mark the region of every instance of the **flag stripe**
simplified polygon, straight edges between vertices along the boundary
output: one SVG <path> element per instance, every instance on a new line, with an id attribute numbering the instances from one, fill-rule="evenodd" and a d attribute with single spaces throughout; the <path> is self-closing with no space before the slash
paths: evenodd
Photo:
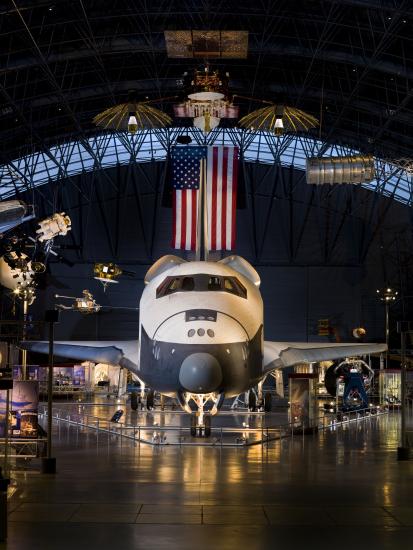
<path id="1" fill-rule="evenodd" d="M 206 211 L 207 217 L 207 227 L 209 248 L 211 248 L 212 237 L 211 230 L 211 224 L 212 202 L 213 198 L 212 197 L 212 185 L 213 177 L 212 179 L 213 171 L 213 155 L 208 152 L 207 157 L 207 175 L 206 179 L 207 183 L 206 191 L 207 199 L 207 207 Z"/>
<path id="2" fill-rule="evenodd" d="M 226 209 L 225 213 L 226 219 L 225 244 L 225 250 L 232 248 L 232 197 L 232 189 L 234 185 L 232 178 L 232 167 L 234 155 L 234 149 L 232 148 L 228 150 L 228 157 L 227 166 L 228 172 L 227 176 L 228 182 L 227 190 Z"/>
<path id="3" fill-rule="evenodd" d="M 173 192 L 172 197 L 173 217 L 173 224 L 172 243 L 172 248 L 177 248 L 176 235 L 176 220 L 177 216 L 176 199 L 176 192 Z"/>
<path id="4" fill-rule="evenodd" d="M 223 147 L 217 147 L 218 155 L 217 174 L 216 172 L 215 176 L 217 183 L 216 208 L 215 216 L 216 218 L 216 250 L 222 250 L 222 177 L 223 151 Z"/>
<path id="5" fill-rule="evenodd" d="M 231 250 L 235 249 L 236 235 L 236 211 L 237 197 L 238 175 L 238 148 L 233 148 L 232 167 L 232 179 L 231 177 L 232 185 L 232 221 L 231 242 L 230 246 Z"/>
<path id="6" fill-rule="evenodd" d="M 193 215 L 192 208 L 192 195 L 191 190 L 185 190 L 186 198 L 186 218 L 187 216 L 185 227 L 186 231 L 185 240 L 186 245 L 186 249 L 191 249 L 192 233 L 192 222 L 193 224 L 192 215 Z"/>
<path id="7" fill-rule="evenodd" d="M 196 250 L 197 225 L 198 215 L 198 198 L 199 192 L 197 191 L 191 191 L 192 195 L 192 213 L 191 236 L 191 250 Z"/>
<path id="8" fill-rule="evenodd" d="M 177 191 L 176 194 L 176 234 L 175 238 L 176 242 L 176 248 L 181 248 L 181 237 L 182 215 L 182 211 L 181 207 L 182 201 L 181 202 L 182 191 Z"/>
<path id="9" fill-rule="evenodd" d="M 188 147 L 184 153 L 183 147 L 176 153 L 174 178 L 173 207 L 173 235 L 172 244 L 174 248 L 196 251 L 199 237 L 198 232 L 199 184 L 202 177 L 206 186 L 206 205 L 208 246 L 209 250 L 232 250 L 235 246 L 238 152 L 238 148 L 230 146 L 210 146 L 206 147 Z M 204 157 L 206 170 L 201 167 L 201 161 Z"/>
<path id="10" fill-rule="evenodd" d="M 208 148 L 208 183 L 211 187 L 207 187 L 208 199 L 207 203 L 208 209 L 208 233 L 210 237 L 210 250 L 219 250 L 224 249 L 229 250 L 234 249 L 235 245 L 236 214 L 237 180 L 238 148 L 226 146 L 212 146 Z M 214 159 L 212 164 L 210 158 Z"/>
<path id="11" fill-rule="evenodd" d="M 221 245 L 222 248 L 227 249 L 227 180 L 228 158 L 228 148 L 224 146 L 223 150 L 222 171 L 222 206 L 221 213 L 222 211 L 222 216 Z"/>
<path id="12" fill-rule="evenodd" d="M 187 248 L 186 243 L 186 224 L 187 220 L 186 201 L 186 190 L 182 190 L 184 191 L 181 191 L 181 234 L 180 241 L 181 247 L 186 249 Z"/>
<path id="13" fill-rule="evenodd" d="M 210 215 L 208 217 L 211 221 L 211 231 L 208 233 L 211 235 L 210 240 L 211 242 L 210 247 L 212 250 L 216 250 L 217 226 L 216 220 L 217 208 L 217 182 L 218 160 L 218 149 L 213 147 L 212 150 L 212 176 L 211 174 L 212 182 L 212 207 Z M 211 148 L 207 151 L 210 152 Z"/>

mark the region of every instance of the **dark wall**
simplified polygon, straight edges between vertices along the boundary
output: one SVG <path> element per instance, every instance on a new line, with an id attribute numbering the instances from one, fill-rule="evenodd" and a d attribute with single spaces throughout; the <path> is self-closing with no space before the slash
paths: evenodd
<path id="1" fill-rule="evenodd" d="M 317 319 L 328 318 L 335 329 L 336 337 L 351 341 L 351 330 L 357 326 L 366 326 L 369 340 L 383 340 L 383 311 L 375 296 L 375 290 L 388 282 L 397 286 L 407 296 L 410 292 L 411 213 L 408 207 L 372 192 L 352 186 L 321 187 L 307 186 L 301 171 L 273 166 L 246 164 L 241 173 L 238 221 L 237 253 L 245 257 L 257 267 L 262 279 L 262 291 L 265 304 L 265 335 L 270 340 L 329 340 L 317 335 Z M 74 230 L 69 237 L 59 239 L 59 243 L 80 245 L 81 251 L 61 250 L 62 254 L 77 265 L 71 268 L 61 263 L 51 263 L 51 275 L 46 289 L 40 293 L 31 311 L 35 317 L 42 317 L 44 308 L 53 306 L 55 293 L 79 296 L 83 289 L 89 289 L 101 305 L 136 307 L 143 288 L 143 278 L 151 263 L 163 254 L 171 253 L 171 210 L 168 206 L 165 163 L 153 163 L 114 168 L 103 173 L 86 174 L 41 188 L 36 198 L 39 215 L 44 216 L 51 212 L 53 203 L 70 214 Z M 133 338 L 137 335 L 139 312 L 112 310 L 85 317 L 72 312 L 64 313 L 56 335 L 60 338 L 92 339 Z M 136 272 L 133 278 L 122 277 L 119 284 L 110 286 L 104 294 L 101 284 L 92 278 L 93 262 L 113 260 L 126 270 Z M 394 309 L 393 318 L 409 315 L 407 299 Z"/>

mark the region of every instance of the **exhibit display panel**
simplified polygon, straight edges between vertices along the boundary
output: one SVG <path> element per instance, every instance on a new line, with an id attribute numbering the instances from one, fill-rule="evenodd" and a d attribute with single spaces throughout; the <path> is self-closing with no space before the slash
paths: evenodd
<path id="1" fill-rule="evenodd" d="M 38 434 L 38 415 L 39 393 L 39 382 L 30 380 L 15 380 L 13 384 L 13 388 L 10 392 L 9 403 L 9 436 L 13 437 L 30 438 L 37 438 Z M 6 431 L 7 391 L 0 391 L 0 437 L 6 437 Z"/>
<path id="2" fill-rule="evenodd" d="M 400 404 L 401 392 L 401 373 L 400 369 L 387 369 L 379 371 L 378 375 L 379 385 L 379 395 L 381 404 Z"/>
<path id="3" fill-rule="evenodd" d="M 298 428 L 309 429 L 316 428 L 318 421 L 317 386 L 317 375 L 312 373 L 297 373 L 289 375 L 289 395 L 290 401 L 289 422 Z"/>
<path id="4" fill-rule="evenodd" d="M 126 372 L 119 367 L 101 363 L 96 364 L 89 362 L 85 362 L 81 364 L 67 364 L 57 365 L 53 367 L 53 394 L 65 394 L 81 392 L 85 392 L 89 393 L 98 392 L 122 394 L 126 392 L 126 383 L 127 379 Z M 44 395 L 47 391 L 47 385 L 48 365 L 27 365 L 26 370 L 26 375 L 27 379 L 39 382 L 40 393 Z M 12 368 L 13 380 L 20 381 L 23 379 L 23 369 L 22 365 L 14 365 Z"/>

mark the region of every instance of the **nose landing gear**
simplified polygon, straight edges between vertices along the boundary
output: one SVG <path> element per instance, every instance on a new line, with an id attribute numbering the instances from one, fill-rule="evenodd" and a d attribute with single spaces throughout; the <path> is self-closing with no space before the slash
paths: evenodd
<path id="1" fill-rule="evenodd" d="M 209 394 L 200 394 L 182 393 L 177 396 L 180 404 L 183 409 L 191 414 L 191 419 L 190 432 L 192 437 L 210 437 L 212 429 L 211 426 L 211 418 L 218 413 L 225 399 L 225 394 L 217 394 L 213 393 Z M 212 408 L 207 411 L 204 409 L 208 402 L 212 402 Z M 196 411 L 193 411 L 190 405 L 192 401 L 196 406 Z"/>
<path id="2" fill-rule="evenodd" d="M 198 420 L 199 420 L 197 413 L 191 413 L 191 427 L 190 432 L 192 437 L 210 437 L 211 433 L 211 416 L 207 413 L 203 415 L 203 424 L 199 424 Z"/>

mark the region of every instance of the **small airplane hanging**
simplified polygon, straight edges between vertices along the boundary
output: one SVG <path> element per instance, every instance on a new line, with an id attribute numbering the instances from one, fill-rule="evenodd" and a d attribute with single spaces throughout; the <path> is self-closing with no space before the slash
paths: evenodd
<path id="1" fill-rule="evenodd" d="M 73 300 L 71 305 L 58 304 L 55 306 L 59 309 L 69 311 L 67 310 L 76 311 L 85 315 L 97 313 L 103 309 L 122 309 L 137 310 L 140 308 L 121 307 L 107 306 L 103 306 L 97 303 L 92 294 L 86 289 L 82 291 L 83 296 L 81 297 L 65 296 L 56 294 L 54 298 L 59 298 L 64 299 Z"/>

